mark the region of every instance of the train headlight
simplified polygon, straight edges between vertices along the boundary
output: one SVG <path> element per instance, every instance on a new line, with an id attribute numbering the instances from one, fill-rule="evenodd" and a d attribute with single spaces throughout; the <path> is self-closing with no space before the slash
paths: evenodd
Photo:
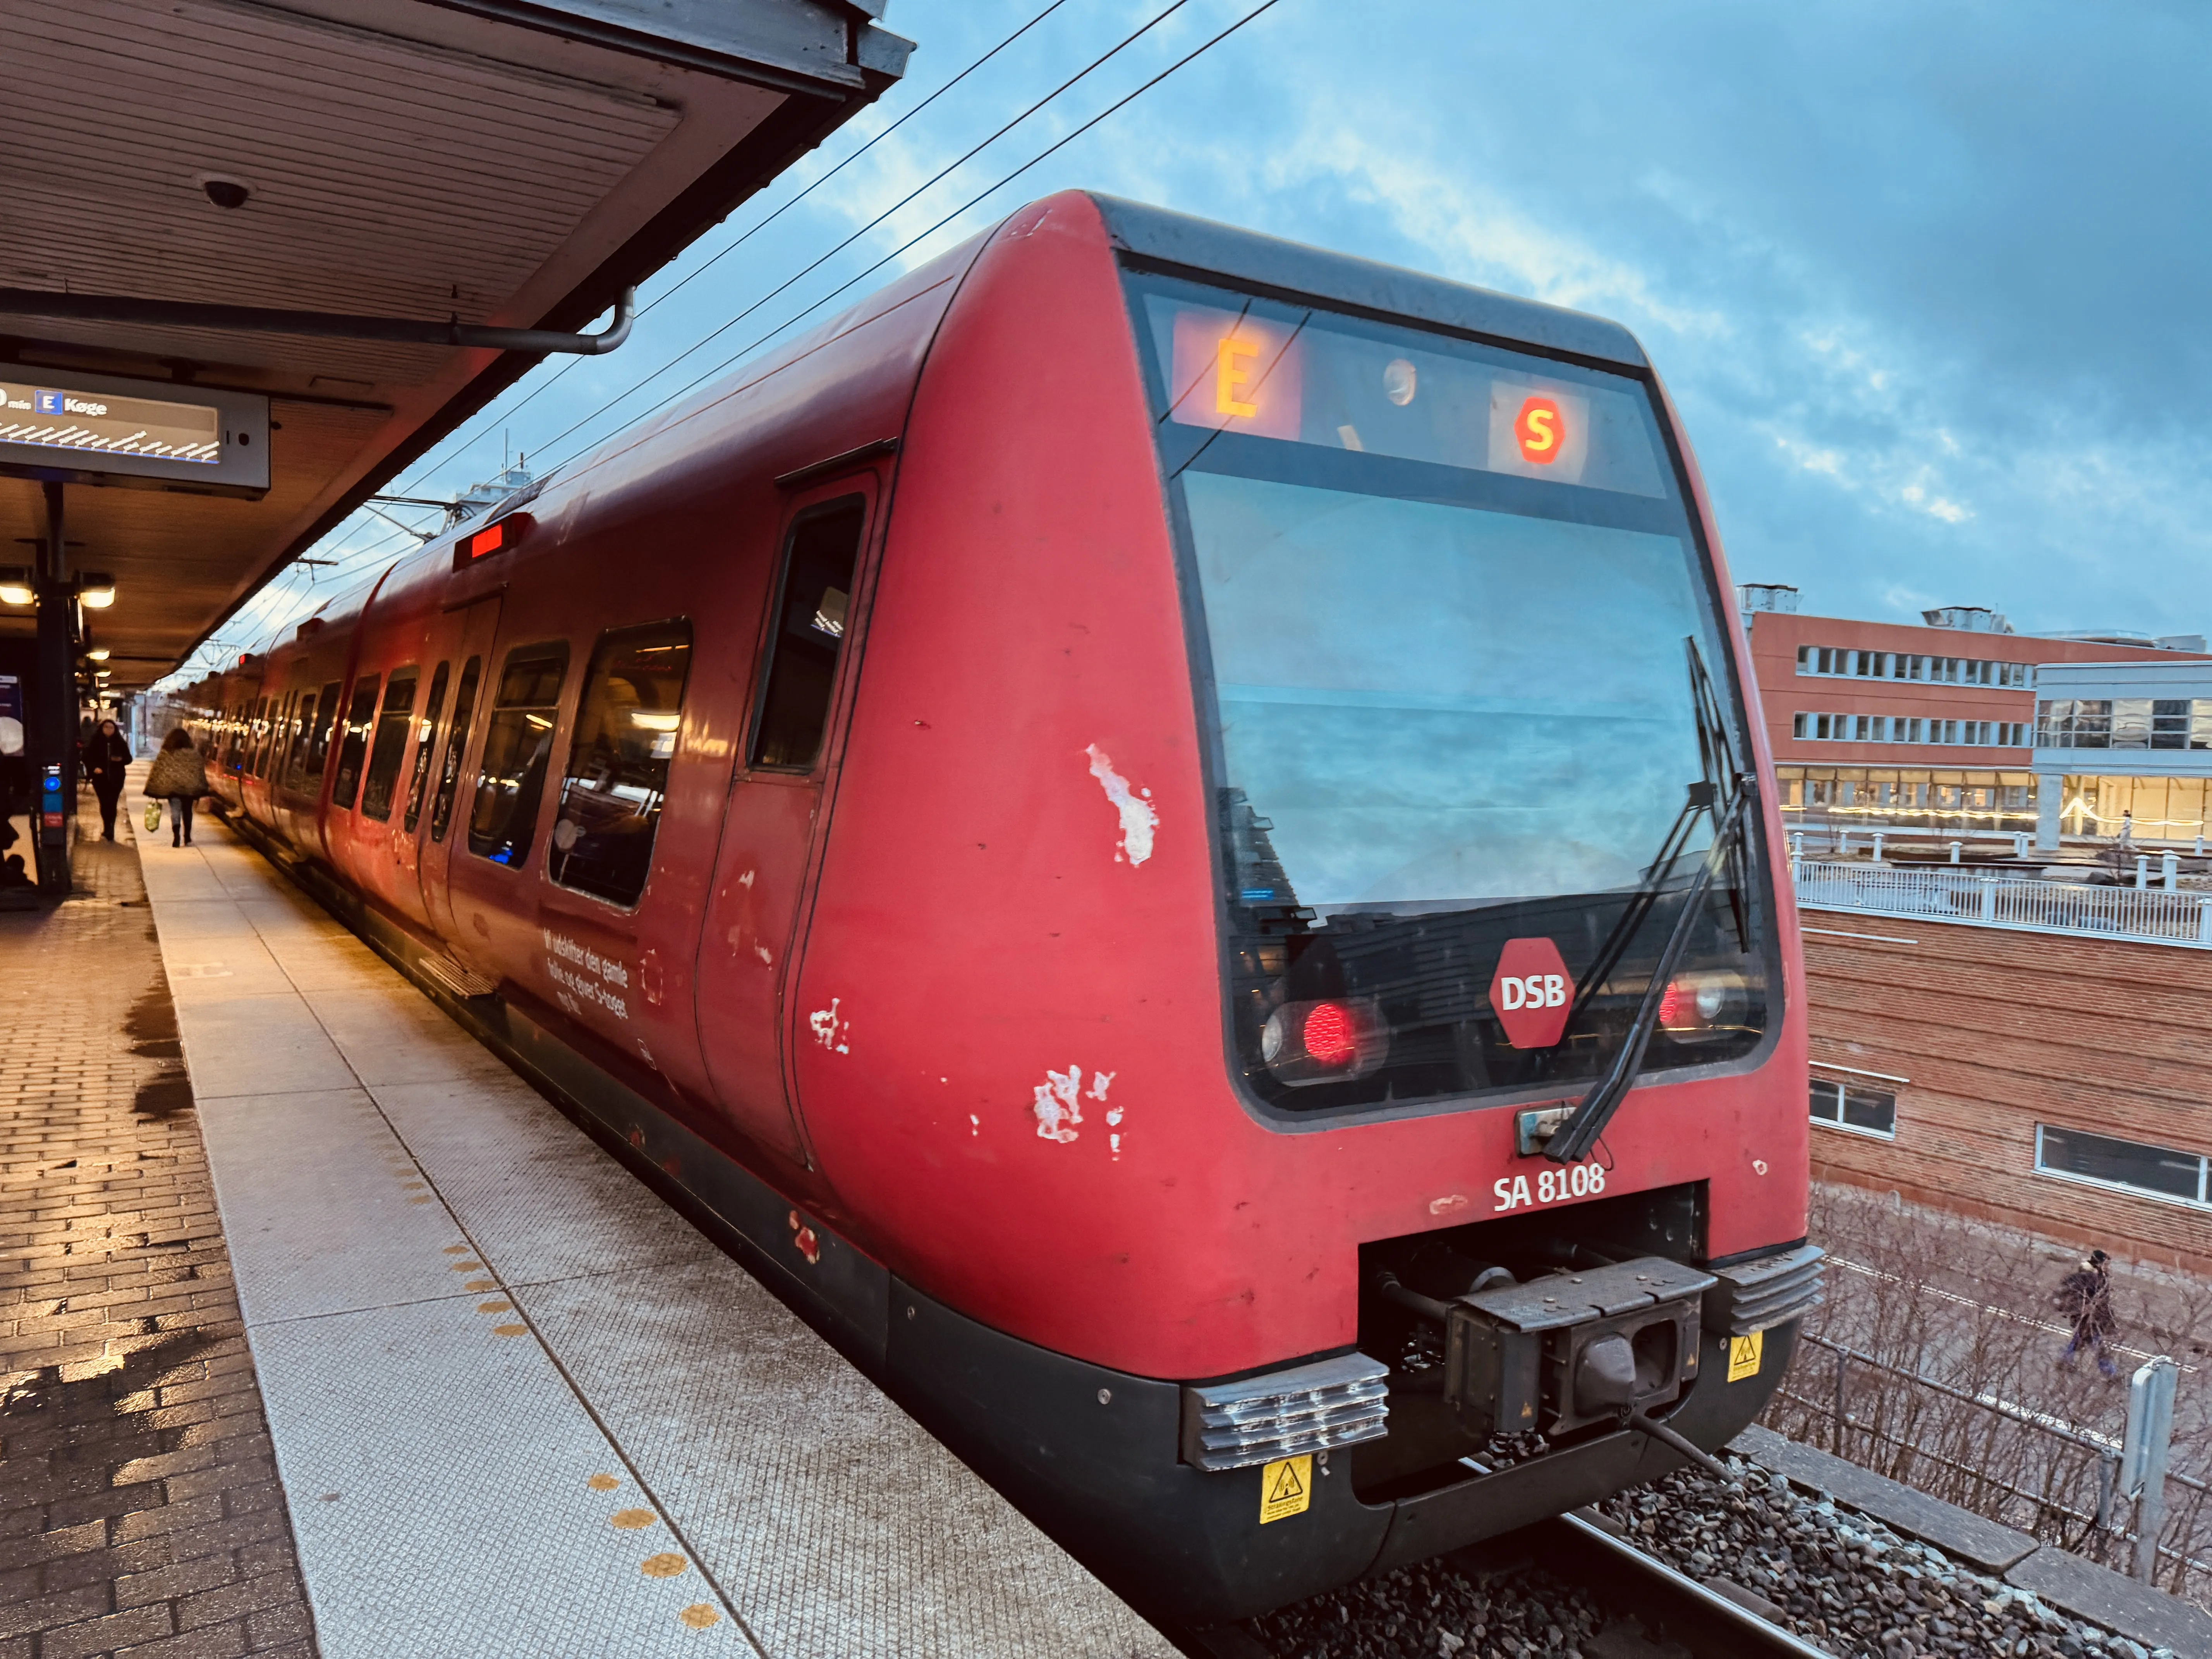
<path id="1" fill-rule="evenodd" d="M 1677 1042 L 1694 1043 L 1717 1040 L 1742 1028 L 1748 1012 L 1748 989 L 1741 974 L 1726 970 L 1699 970 L 1676 975 L 1663 992 L 1658 1016 L 1658 1026 Z"/>
<path id="2" fill-rule="evenodd" d="M 1389 1054 L 1389 1029 L 1375 1003 L 1366 999 L 1331 999 L 1285 1004 L 1272 1012 L 1261 1035 L 1261 1056 L 1278 1081 L 1295 1085 L 1340 1081 L 1368 1075 L 1383 1063 Z"/>

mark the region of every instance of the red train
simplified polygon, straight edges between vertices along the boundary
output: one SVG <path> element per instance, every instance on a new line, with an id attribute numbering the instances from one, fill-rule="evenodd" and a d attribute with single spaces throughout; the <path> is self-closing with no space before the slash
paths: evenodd
<path id="1" fill-rule="evenodd" d="M 785 349 L 463 525 L 197 689 L 203 733 L 236 817 L 486 1039 L 721 1218 L 757 1270 L 980 1470 L 1148 1611 L 1185 1620 L 1245 1614 L 1589 1500 L 1731 1437 L 1770 1397 L 1820 1283 L 1806 1232 L 1805 1012 L 1794 919 L 1747 653 L 1697 471 L 1665 392 L 1632 337 L 1608 322 L 1091 195 L 1042 200 Z"/>

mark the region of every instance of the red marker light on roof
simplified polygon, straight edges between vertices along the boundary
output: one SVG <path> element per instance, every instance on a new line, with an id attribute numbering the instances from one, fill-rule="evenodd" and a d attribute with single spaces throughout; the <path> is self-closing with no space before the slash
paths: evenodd
<path id="1" fill-rule="evenodd" d="M 459 543 L 460 562 L 464 563 L 509 550 L 523 539 L 535 523 L 528 514 L 515 513 L 462 538 Z"/>

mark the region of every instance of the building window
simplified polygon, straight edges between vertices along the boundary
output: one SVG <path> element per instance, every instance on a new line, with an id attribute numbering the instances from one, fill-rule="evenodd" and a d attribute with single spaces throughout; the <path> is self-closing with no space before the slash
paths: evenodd
<path id="1" fill-rule="evenodd" d="M 1810 1119 L 1828 1126 L 1886 1139 L 1894 1139 L 1896 1115 L 1894 1093 L 1816 1078 L 1809 1082 Z"/>
<path id="2" fill-rule="evenodd" d="M 2192 705 L 2191 700 L 2154 700 L 2152 706 L 2150 745 L 2153 749 L 2183 750 L 2190 746 Z"/>
<path id="3" fill-rule="evenodd" d="M 2208 1203 L 2207 1158 L 2203 1155 L 2045 1125 L 2037 1126 L 2036 1169 L 2039 1172 L 2117 1188 L 2133 1193 L 2202 1205 Z"/>
<path id="4" fill-rule="evenodd" d="M 1829 647 L 1806 645 L 1796 647 L 1796 672 L 1802 676 L 1860 678 L 2024 688 L 2029 684 L 2030 665 L 1986 659 L 1968 659 Z"/>

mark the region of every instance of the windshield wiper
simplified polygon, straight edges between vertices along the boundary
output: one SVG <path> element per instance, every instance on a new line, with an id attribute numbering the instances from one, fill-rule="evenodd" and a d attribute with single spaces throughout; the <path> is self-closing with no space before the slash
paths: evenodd
<path id="1" fill-rule="evenodd" d="M 1692 933 L 1715 878 L 1726 872 L 1734 921 L 1742 950 L 1750 951 L 1749 918 L 1744 899 L 1746 816 L 1755 796 L 1753 778 L 1738 765 L 1722 708 L 1693 637 L 1685 640 L 1703 779 L 1688 789 L 1687 799 L 1644 882 L 1614 927 L 1577 993 L 1575 1012 L 1595 995 L 1653 908 L 1700 812 L 1711 815 L 1715 832 L 1705 860 L 1690 884 L 1638 1010 L 1610 1067 L 1544 1144 L 1543 1156 L 1560 1164 L 1585 1158 L 1632 1085 L 1657 1025 L 1666 991 Z"/>

